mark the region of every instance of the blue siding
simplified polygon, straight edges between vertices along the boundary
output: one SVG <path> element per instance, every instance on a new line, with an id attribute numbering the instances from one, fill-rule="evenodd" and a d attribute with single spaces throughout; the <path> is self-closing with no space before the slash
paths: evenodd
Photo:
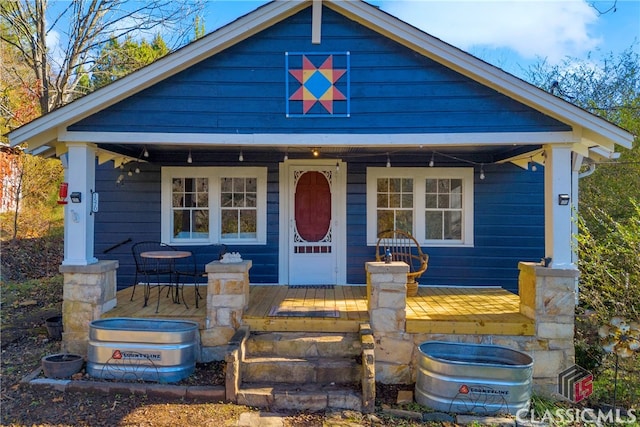
<path id="1" fill-rule="evenodd" d="M 113 132 L 119 131 L 185 133 L 319 133 L 350 134 L 504 132 L 542 132 L 571 130 L 568 126 L 461 75 L 325 8 L 323 12 L 323 36 L 321 45 L 310 44 L 311 13 L 308 9 L 200 63 L 71 126 L 69 130 Z M 510 164 L 493 165 L 493 159 L 476 157 L 469 151 L 459 156 L 484 165 L 486 180 L 479 180 L 477 166 L 475 176 L 475 245 L 471 248 L 425 247 L 431 262 L 421 282 L 436 285 L 495 285 L 517 292 L 518 261 L 539 261 L 544 253 L 543 173 L 524 171 Z M 100 194 L 100 212 L 95 215 L 95 255 L 101 259 L 118 259 L 118 288 L 132 285 L 134 271 L 131 244 L 145 240 L 160 240 L 161 166 L 184 165 L 184 149 L 177 152 L 154 150 L 149 163 L 141 164 L 142 173 L 125 177 L 124 186 L 116 186 L 115 181 L 121 171 L 106 164 L 97 168 L 96 189 Z M 351 52 L 351 117 L 285 118 L 285 52 L 345 52 Z M 348 151 L 341 159 L 347 162 L 347 282 L 357 284 L 365 283 L 364 264 L 373 258 L 374 248 L 366 245 L 366 168 L 374 159 L 349 155 Z M 253 153 L 244 149 L 245 166 L 268 166 L 267 223 L 267 244 L 228 247 L 254 262 L 249 276 L 252 283 L 274 283 L 278 281 L 279 191 L 278 163 L 282 154 Z M 237 166 L 237 154 L 199 147 L 193 166 Z M 424 151 L 421 164 L 410 154 L 393 154 L 393 167 L 424 167 Z M 203 264 L 215 258 L 214 249 L 206 246 L 189 247 Z M 450 160 L 438 159 L 438 167 L 469 166 Z M 383 165 L 384 159 L 379 158 L 377 166 Z"/>
<path id="2" fill-rule="evenodd" d="M 161 166 L 157 164 L 144 164 L 140 166 L 141 173 L 126 177 L 123 186 L 116 186 L 115 181 L 122 171 L 107 165 L 96 168 L 96 189 L 100 194 L 100 209 L 95 218 L 95 256 L 99 259 L 119 260 L 118 290 L 132 285 L 136 269 L 130 248 L 134 243 L 147 240 L 161 241 L 161 189 L 160 174 Z M 239 251 L 245 259 L 251 259 L 253 264 L 250 274 L 251 283 L 276 283 L 278 279 L 278 242 L 279 236 L 278 213 L 278 166 L 276 162 L 269 164 L 268 181 L 267 212 L 267 245 L 227 245 L 227 250 L 231 252 Z M 179 247 L 194 252 L 199 264 L 203 270 L 205 264 L 216 259 L 218 247 L 206 245 L 196 246 L 184 246 Z M 208 163 L 212 166 L 220 166 L 220 163 Z M 113 250 L 108 249 L 127 241 Z M 167 153 L 167 157 L 175 157 Z"/>
<path id="3" fill-rule="evenodd" d="M 138 131 L 184 133 L 421 133 L 460 132 L 561 131 L 570 130 L 568 126 L 457 73 L 326 8 L 323 12 L 323 36 L 321 45 L 311 45 L 310 34 L 311 13 L 310 8 L 244 41 L 101 112 L 95 114 L 71 126 L 70 130 L 87 131 Z M 351 118 L 287 118 L 285 94 L 285 52 L 346 52 L 351 52 Z"/>
<path id="4" fill-rule="evenodd" d="M 499 286 L 517 293 L 518 261 L 539 261 L 544 254 L 543 170 L 528 172 L 509 164 L 484 165 L 486 180 L 478 179 L 479 169 L 475 174 L 475 245 L 471 248 L 455 248 L 427 247 L 423 248 L 430 256 L 429 268 L 421 280 L 422 283 L 436 285 Z M 115 181 L 120 170 L 105 166 L 97 168 L 96 188 L 100 193 L 100 211 L 96 216 L 96 256 L 101 259 L 117 259 L 120 263 L 118 274 L 118 287 L 123 288 L 132 284 L 134 271 L 130 248 L 137 241 L 160 239 L 160 166 L 144 164 L 141 174 L 126 178 L 124 187 L 115 187 Z M 347 190 L 347 282 L 357 284 L 365 283 L 364 264 L 373 258 L 374 248 L 366 245 L 366 176 L 367 158 L 345 158 L 348 163 Z M 247 166 L 260 165 L 268 167 L 267 223 L 267 245 L 230 246 L 229 251 L 237 251 L 254 263 L 249 275 L 252 283 L 278 283 L 278 236 L 279 232 L 278 155 L 266 156 L 263 163 L 246 164 Z M 206 246 L 190 246 L 202 264 L 215 259 L 212 249 Z M 411 156 L 395 155 L 394 167 L 420 167 Z M 440 161 L 439 167 L 458 167 L 469 165 Z M 133 240 L 107 253 L 102 253 L 107 249 L 128 239 Z M 248 152 L 244 158 L 260 158 Z M 212 166 L 223 164 L 208 162 Z M 176 157 L 166 153 L 167 158 Z"/>

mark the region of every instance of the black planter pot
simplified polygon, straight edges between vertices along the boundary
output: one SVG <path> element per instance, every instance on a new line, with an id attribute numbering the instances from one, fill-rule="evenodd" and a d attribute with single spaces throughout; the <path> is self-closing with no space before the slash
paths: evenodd
<path id="1" fill-rule="evenodd" d="M 46 319 L 45 323 L 49 337 L 54 340 L 61 340 L 62 338 L 63 327 L 62 324 L 62 316 L 54 316 Z"/>
<path id="2" fill-rule="evenodd" d="M 45 376 L 49 378 L 61 379 L 70 378 L 73 374 L 77 373 L 82 369 L 84 362 L 83 356 L 77 354 L 61 353 L 62 354 L 57 354 L 46 356 L 41 359 L 42 366 Z"/>

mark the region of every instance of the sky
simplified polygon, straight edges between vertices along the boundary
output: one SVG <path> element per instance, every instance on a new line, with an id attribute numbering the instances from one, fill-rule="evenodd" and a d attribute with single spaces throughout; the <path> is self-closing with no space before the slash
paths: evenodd
<path id="1" fill-rule="evenodd" d="M 582 59 L 597 59 L 609 53 L 618 54 L 633 46 L 635 52 L 640 52 L 640 0 L 609 0 L 597 1 L 571 0 L 370 0 L 369 3 L 438 38 L 511 73 L 522 77 L 527 68 L 543 59 L 552 64 L 558 64 L 568 57 Z M 207 0 L 204 19 L 207 33 L 253 10 L 266 2 L 250 0 Z"/>

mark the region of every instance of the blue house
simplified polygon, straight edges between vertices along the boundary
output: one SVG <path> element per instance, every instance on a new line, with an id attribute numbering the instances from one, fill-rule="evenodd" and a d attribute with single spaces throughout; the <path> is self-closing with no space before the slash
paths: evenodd
<path id="1" fill-rule="evenodd" d="M 202 266 L 215 259 L 214 252 L 221 243 L 251 262 L 247 280 L 252 285 L 365 285 L 379 231 L 399 228 L 412 234 L 429 256 L 429 267 L 420 280 L 421 287 L 497 287 L 516 295 L 521 284 L 522 264 L 536 264 L 547 257 L 546 269 L 577 277 L 572 237 L 580 167 L 593 160 L 616 159 L 616 146 L 630 148 L 634 136 L 616 126 L 527 83 L 361 1 L 274 1 L 132 74 L 28 124 L 9 134 L 12 145 L 26 143 L 33 154 L 60 156 L 66 168 L 69 193 L 80 193 L 80 200 L 66 205 L 64 271 L 78 271 L 108 259 L 116 262 L 118 290 L 132 286 L 135 268 L 130 248 L 134 242 L 155 240 L 197 253 Z"/>

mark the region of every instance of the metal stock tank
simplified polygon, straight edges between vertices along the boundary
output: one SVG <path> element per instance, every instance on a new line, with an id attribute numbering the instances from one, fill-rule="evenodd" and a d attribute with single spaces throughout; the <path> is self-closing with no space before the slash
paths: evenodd
<path id="1" fill-rule="evenodd" d="M 515 415 L 521 409 L 528 410 L 532 391 L 533 359 L 525 353 L 499 346 L 429 341 L 419 345 L 418 369 L 415 394 L 417 402 L 437 410 L 459 413 L 490 414 L 502 413 Z"/>
<path id="2" fill-rule="evenodd" d="M 87 373 L 91 376 L 104 379 L 127 380 L 142 380 L 166 383 L 176 382 L 186 378 L 194 372 L 198 342 L 198 323 L 189 321 L 129 318 L 112 318 L 92 321 L 90 327 L 87 360 Z"/>

